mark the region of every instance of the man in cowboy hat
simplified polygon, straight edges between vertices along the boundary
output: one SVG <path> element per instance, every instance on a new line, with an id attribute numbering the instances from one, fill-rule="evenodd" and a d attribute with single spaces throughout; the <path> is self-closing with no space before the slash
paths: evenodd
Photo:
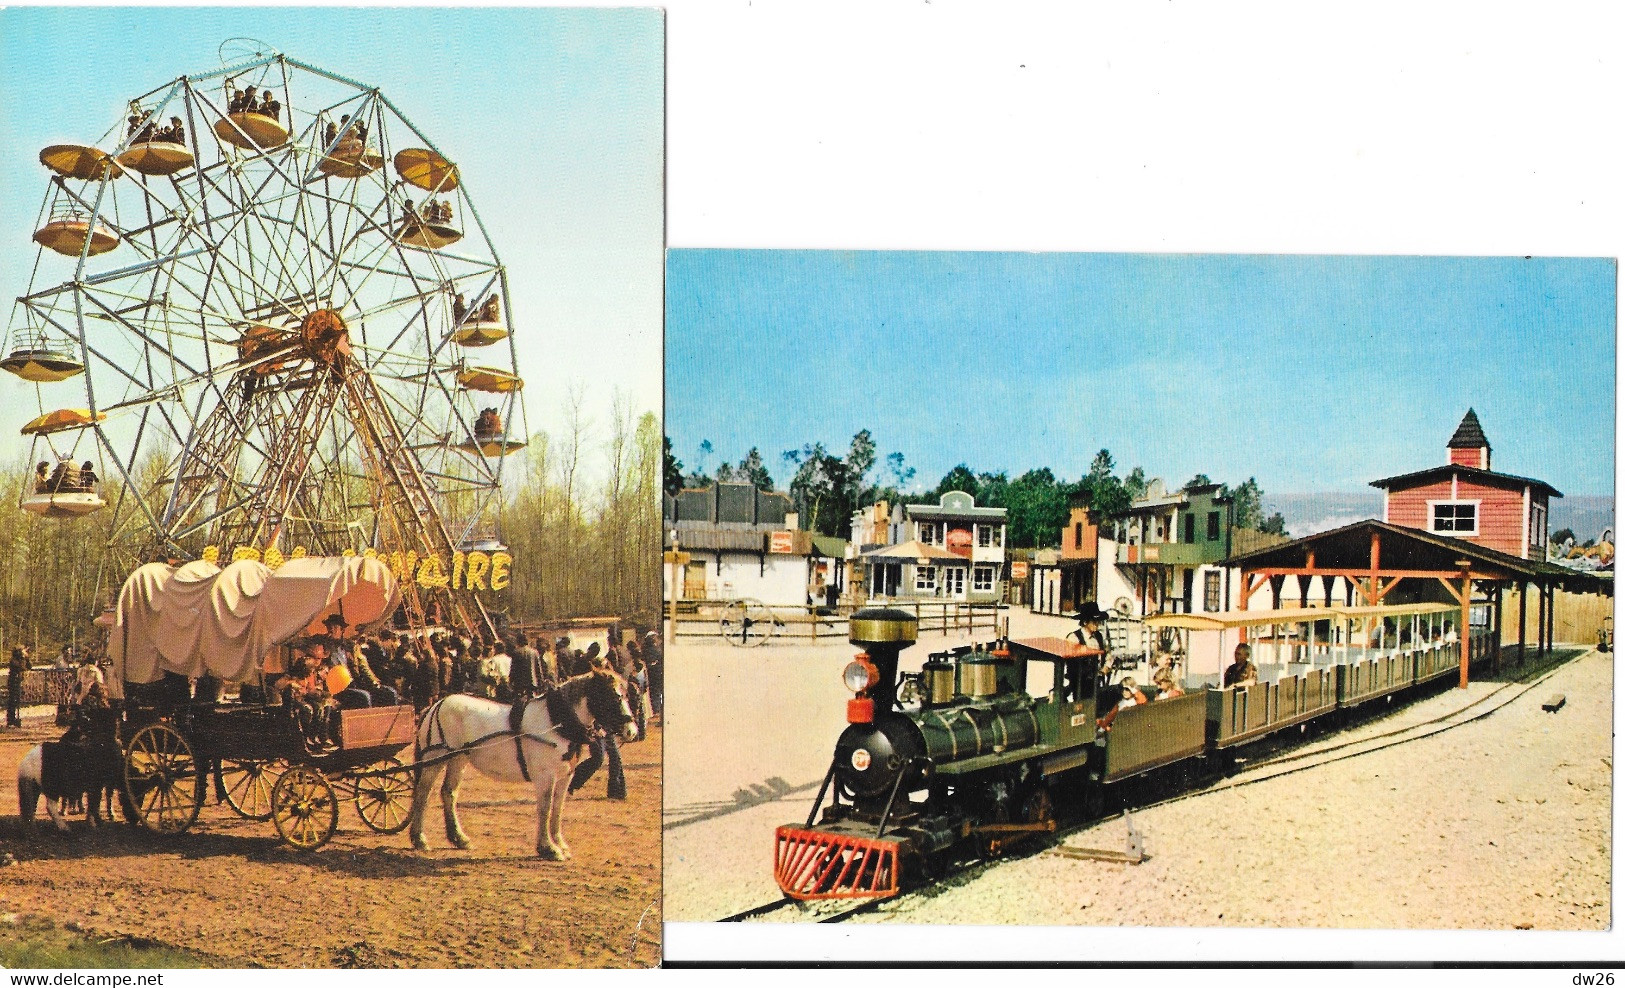
<path id="1" fill-rule="evenodd" d="M 1108 615 L 1100 609 L 1095 601 L 1086 601 L 1076 615 L 1080 627 L 1067 636 L 1087 648 L 1097 649 L 1103 653 L 1109 653 L 1109 646 L 1102 626 Z"/>

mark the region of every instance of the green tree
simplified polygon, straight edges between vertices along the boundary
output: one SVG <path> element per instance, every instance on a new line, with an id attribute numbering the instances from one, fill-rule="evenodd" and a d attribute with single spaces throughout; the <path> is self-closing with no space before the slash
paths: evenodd
<path id="1" fill-rule="evenodd" d="M 681 461 L 677 460 L 673 452 L 670 437 L 666 436 L 664 440 L 664 465 L 663 488 L 667 496 L 676 497 L 683 487 L 683 465 Z"/>
<path id="2" fill-rule="evenodd" d="M 1262 492 L 1255 478 L 1249 477 L 1247 481 L 1235 488 L 1231 493 L 1234 505 L 1235 523 L 1238 527 L 1260 531 L 1265 520 L 1263 509 Z"/>
<path id="3" fill-rule="evenodd" d="M 950 470 L 939 482 L 935 489 L 922 499 L 922 503 L 937 503 L 941 496 L 951 491 L 961 491 L 975 496 L 978 488 L 978 477 L 966 464 L 961 463 Z"/>
<path id="4" fill-rule="evenodd" d="M 1114 473 L 1115 463 L 1108 449 L 1101 449 L 1092 460 L 1089 473 L 1081 480 L 1078 487 L 1079 493 L 1087 497 L 1090 508 L 1099 518 L 1107 518 L 1120 514 L 1128 509 L 1131 499 L 1121 480 Z"/>
<path id="5" fill-rule="evenodd" d="M 1057 480 L 1050 468 L 1045 467 L 1028 471 L 1008 484 L 1004 505 L 1009 511 L 1008 525 L 1011 544 L 1016 547 L 1039 548 L 1058 545 L 1060 533 L 1067 523 L 1070 486 Z"/>
<path id="6" fill-rule="evenodd" d="M 913 479 L 916 473 L 915 468 L 905 465 L 905 458 L 902 452 L 892 452 L 886 458 L 887 468 L 893 482 L 892 487 L 897 491 L 903 491 Z"/>
<path id="7" fill-rule="evenodd" d="M 1123 481 L 1123 488 L 1131 502 L 1143 498 L 1148 490 L 1148 482 L 1142 467 L 1136 466 Z"/>
<path id="8" fill-rule="evenodd" d="M 761 491 L 768 492 L 774 491 L 774 482 L 765 465 L 759 449 L 753 445 L 734 470 L 735 479 L 750 482 Z"/>
<path id="9" fill-rule="evenodd" d="M 1209 476 L 1204 473 L 1198 473 L 1183 485 L 1183 489 L 1188 490 L 1193 488 L 1207 486 L 1213 483 Z"/>
<path id="10" fill-rule="evenodd" d="M 794 472 L 788 488 L 804 529 L 845 538 L 850 536 L 851 517 L 860 508 L 873 501 L 875 489 L 868 484 L 867 476 L 876 463 L 876 449 L 870 432 L 865 428 L 854 435 L 844 458 L 838 457 L 826 450 L 821 443 L 806 444 L 801 450 L 789 450 L 781 454 L 783 460 Z"/>

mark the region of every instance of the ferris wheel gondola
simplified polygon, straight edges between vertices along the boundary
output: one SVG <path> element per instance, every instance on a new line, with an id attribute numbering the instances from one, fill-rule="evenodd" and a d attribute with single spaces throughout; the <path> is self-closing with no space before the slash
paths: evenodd
<path id="1" fill-rule="evenodd" d="M 333 554 L 370 547 L 450 554 L 471 534 L 497 525 L 504 458 L 527 444 L 510 317 L 482 329 L 480 343 L 456 341 L 468 314 L 453 312 L 453 298 L 502 299 L 508 279 L 456 165 L 378 90 L 276 53 L 256 54 L 213 73 L 181 77 L 136 97 L 100 135 L 52 144 L 39 157 L 53 175 L 33 238 L 41 247 L 34 273 L 14 312 L 9 354 L 0 367 L 37 387 L 39 415 L 25 426 L 41 463 L 95 460 L 96 490 L 26 489 L 23 510 L 58 518 L 109 508 L 109 585 L 153 553 L 190 560 L 211 546 L 225 558 L 239 548 Z M 471 377 L 457 347 L 504 341 Z M 508 425 L 495 435 L 475 429 L 480 402 Z M 408 196 L 431 194 L 415 211 Z"/>

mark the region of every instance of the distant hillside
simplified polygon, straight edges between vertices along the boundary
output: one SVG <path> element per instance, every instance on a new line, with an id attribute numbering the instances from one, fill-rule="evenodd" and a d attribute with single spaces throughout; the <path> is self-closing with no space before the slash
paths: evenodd
<path id="1" fill-rule="evenodd" d="M 1580 542 L 1597 538 L 1605 528 L 1614 527 L 1614 497 L 1605 495 L 1570 495 L 1551 503 L 1550 531 L 1557 531 L 1567 527 L 1573 531 Z"/>
<path id="2" fill-rule="evenodd" d="M 1377 489 L 1358 492 L 1320 492 L 1265 494 L 1266 511 L 1280 511 L 1285 519 L 1287 531 L 1294 539 L 1367 519 L 1382 518 L 1383 494 Z M 1570 527 L 1581 542 L 1595 538 L 1614 522 L 1614 498 L 1610 495 L 1570 495 L 1552 502 L 1549 529 L 1555 531 Z"/>
<path id="3" fill-rule="evenodd" d="M 1284 517 L 1288 533 L 1295 538 L 1317 533 L 1372 518 L 1380 519 L 1382 515 L 1383 496 L 1381 491 L 1371 489 L 1358 492 L 1317 492 L 1274 494 L 1265 493 L 1266 511 L 1280 511 Z"/>

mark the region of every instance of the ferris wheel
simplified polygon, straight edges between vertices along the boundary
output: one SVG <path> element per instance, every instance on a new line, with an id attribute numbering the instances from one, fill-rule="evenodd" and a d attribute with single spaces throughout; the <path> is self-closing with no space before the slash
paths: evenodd
<path id="1" fill-rule="evenodd" d="M 110 109 L 111 126 L 92 141 L 55 144 L 39 151 L 50 178 L 32 238 L 40 246 L 25 293 L 16 299 L 2 368 L 35 385 L 39 415 L 19 427 L 34 444 L 20 508 L 69 520 L 104 513 L 114 580 L 155 554 L 196 559 L 212 546 L 223 561 L 239 551 L 326 554 L 368 548 L 448 555 L 470 545 L 496 545 L 504 461 L 527 442 L 505 272 L 456 165 L 377 89 L 273 52 L 165 84 Z"/>

